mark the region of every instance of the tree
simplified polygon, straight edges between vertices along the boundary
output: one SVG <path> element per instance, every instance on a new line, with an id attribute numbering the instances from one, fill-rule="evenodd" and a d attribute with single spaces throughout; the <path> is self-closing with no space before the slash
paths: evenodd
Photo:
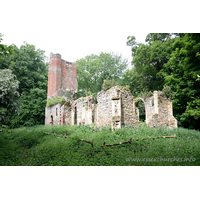
<path id="1" fill-rule="evenodd" d="M 20 83 L 19 86 L 19 93 L 21 94 L 25 91 L 29 91 L 30 89 L 35 88 L 47 89 L 47 81 L 48 63 L 45 63 L 45 58 L 44 51 L 43 51 L 39 49 L 36 50 L 34 45 L 27 44 L 25 41 L 23 45 L 18 50 L 17 46 L 13 45 L 13 55 L 8 58 L 7 60 L 8 64 L 8 68 L 12 70 L 13 74 L 15 74 Z"/>
<path id="2" fill-rule="evenodd" d="M 165 85 L 169 85 L 174 93 L 173 106 L 174 110 L 174 114 L 178 121 L 180 126 L 187 128 L 191 128 L 200 129 L 200 82 L 199 78 L 200 72 L 200 34 L 188 33 L 176 38 L 176 40 L 173 45 L 173 51 L 169 60 L 164 66 L 160 73 L 160 75 L 165 79 Z"/>
<path id="3" fill-rule="evenodd" d="M 48 63 L 45 63 L 45 58 L 44 51 L 38 49 L 36 50 L 34 45 L 30 45 L 25 42 L 19 49 L 16 45 L 13 45 L 13 51 L 12 49 L 13 54 L 9 56 L 4 56 L 3 60 L 0 61 L 0 68 L 6 68 L 12 70 L 12 72 L 16 77 L 19 82 L 19 86 L 18 91 L 20 95 L 18 102 L 20 106 L 20 109 L 14 113 L 12 119 L 10 119 L 12 127 L 17 127 L 20 125 L 28 125 L 26 126 L 37 124 L 44 124 L 45 114 L 45 109 L 47 93 L 47 89 Z"/>
<path id="4" fill-rule="evenodd" d="M 27 126 L 31 126 L 40 124 L 44 124 L 45 118 L 45 110 L 47 94 L 46 95 L 46 90 L 38 88 L 33 88 L 35 89 L 32 89 L 28 92 L 23 92 L 21 97 L 20 97 L 19 101 L 21 104 L 22 105 L 19 111 L 15 113 L 14 118 L 13 116 L 11 127 Z"/>
<path id="5" fill-rule="evenodd" d="M 11 54 L 12 56 L 12 52 L 13 46 L 11 45 L 9 46 L 2 44 L 1 43 L 3 41 L 2 36 L 3 38 L 3 34 L 0 33 L 0 64 L 0 69 L 8 69 L 7 57 L 8 58 Z"/>
<path id="6" fill-rule="evenodd" d="M 124 86 L 129 85 L 130 87 L 131 93 L 136 97 L 138 97 L 140 93 L 146 91 L 145 86 L 145 81 L 142 80 L 144 79 L 142 75 L 143 74 L 139 74 L 136 69 L 137 68 L 134 68 L 130 69 L 125 72 L 124 72 L 123 76 L 123 80 L 122 85 Z"/>
<path id="7" fill-rule="evenodd" d="M 102 86 L 102 90 L 106 91 L 107 90 L 113 87 L 114 86 L 118 85 L 118 82 L 117 81 L 113 79 L 111 80 L 105 79 Z"/>
<path id="8" fill-rule="evenodd" d="M 96 95 L 97 93 L 101 91 L 104 79 L 119 81 L 117 82 L 120 83 L 122 76 L 123 72 L 124 72 L 128 65 L 128 64 L 127 60 L 122 60 L 121 56 L 116 55 L 112 53 L 112 54 L 102 52 L 100 55 L 95 55 L 93 54 L 85 57 L 76 61 L 77 67 L 77 81 L 78 79 L 79 90 L 78 97 L 82 96 L 86 96 L 90 94 Z"/>
<path id="9" fill-rule="evenodd" d="M 3 56 L 8 56 L 12 54 L 12 46 L 11 45 L 9 46 L 1 44 L 1 43 L 3 39 L 2 40 L 3 35 L 4 34 L 0 33 L 0 58 L 5 57 Z"/>
<path id="10" fill-rule="evenodd" d="M 136 43 L 136 38 L 133 36 L 127 36 L 127 45 L 132 46 L 132 53 L 133 61 L 132 59 L 133 68 L 124 74 L 124 78 L 126 78 L 130 85 L 132 93 L 137 96 L 140 93 L 145 91 L 162 90 L 164 82 L 164 79 L 158 76 L 158 72 L 162 69 L 164 64 L 168 62 L 172 51 L 172 45 L 175 39 L 176 38 L 172 38 L 172 34 L 163 34 L 161 33 L 155 34 L 149 33 L 146 38 L 147 44 Z"/>
<path id="11" fill-rule="evenodd" d="M 171 38 L 174 34 L 168 33 L 149 33 L 146 37 L 145 41 L 149 43 L 147 44 L 150 44 L 154 42 L 155 41 L 160 41 L 164 43 L 165 41 L 166 43 L 166 40 Z"/>
<path id="12" fill-rule="evenodd" d="M 8 69 L 3 69 L 5 70 L 0 69 L 0 124 L 9 124 L 10 120 L 10 119 L 17 109 L 18 107 L 18 102 L 19 94 L 17 91 L 17 90 L 19 86 L 19 82 L 16 78 L 16 76 L 12 74 L 12 71 Z"/>

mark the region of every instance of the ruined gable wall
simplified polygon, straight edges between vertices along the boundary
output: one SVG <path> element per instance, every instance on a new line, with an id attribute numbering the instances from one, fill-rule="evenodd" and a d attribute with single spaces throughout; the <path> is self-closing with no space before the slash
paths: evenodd
<path id="1" fill-rule="evenodd" d="M 121 128 L 121 126 L 126 125 L 131 125 L 136 126 L 138 125 L 138 121 L 135 112 L 135 107 L 134 98 L 129 90 L 121 86 L 115 86 L 110 89 L 106 91 L 102 91 L 98 93 L 97 98 L 98 104 L 96 110 L 96 116 L 95 116 L 97 124 L 97 127 L 107 126 L 111 125 L 115 128 Z"/>

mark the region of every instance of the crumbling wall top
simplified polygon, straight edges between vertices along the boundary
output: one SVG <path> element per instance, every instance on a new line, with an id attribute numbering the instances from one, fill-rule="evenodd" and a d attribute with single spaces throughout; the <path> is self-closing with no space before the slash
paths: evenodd
<path id="1" fill-rule="evenodd" d="M 55 54 L 54 55 L 51 51 L 50 56 L 50 57 L 55 58 L 61 58 L 61 55 L 57 53 Z"/>

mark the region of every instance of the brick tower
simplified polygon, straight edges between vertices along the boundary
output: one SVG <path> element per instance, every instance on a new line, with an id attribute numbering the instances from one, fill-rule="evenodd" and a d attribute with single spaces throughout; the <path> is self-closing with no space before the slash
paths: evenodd
<path id="1" fill-rule="evenodd" d="M 76 96 L 78 88 L 77 77 L 76 63 L 72 63 L 61 59 L 61 55 L 59 54 L 54 54 L 50 53 L 50 59 L 48 77 L 48 91 L 47 98 L 55 97 L 58 96 L 62 96 L 70 100 L 75 100 L 77 96 Z"/>

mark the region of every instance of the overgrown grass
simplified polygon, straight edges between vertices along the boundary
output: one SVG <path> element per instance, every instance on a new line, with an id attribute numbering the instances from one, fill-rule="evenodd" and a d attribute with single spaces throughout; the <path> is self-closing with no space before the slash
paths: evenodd
<path id="1" fill-rule="evenodd" d="M 198 131 L 180 128 L 176 129 L 169 129 L 161 127 L 153 128 L 149 128 L 144 126 L 136 128 L 129 127 L 125 127 L 112 132 L 110 127 L 99 129 L 95 129 L 88 126 L 65 126 L 41 126 L 27 127 L 11 130 L 11 132 L 5 131 L 0 131 L 0 165 L 15 165 L 19 166 L 23 165 L 36 166 L 52 165 L 57 166 L 112 166 L 120 166 L 135 165 L 144 166 L 151 165 L 162 166 L 193 165 L 200 166 L 200 132 Z M 152 139 L 134 141 L 130 144 L 125 144 L 109 147 L 101 147 L 102 143 L 110 144 L 122 142 L 136 139 L 140 139 L 149 137 L 166 136 L 174 135 L 175 133 L 178 138 Z M 93 152 L 90 144 L 76 140 L 77 137 L 90 141 L 93 139 L 94 143 Z M 54 133 L 61 135 L 66 135 L 74 138 L 63 138 L 45 134 L 45 132 Z"/>
<path id="2" fill-rule="evenodd" d="M 66 102 L 65 98 L 63 97 L 61 97 L 57 96 L 59 97 L 55 97 L 49 98 L 47 100 L 47 105 L 45 106 L 49 107 L 53 106 L 59 103 L 62 105 Z"/>

